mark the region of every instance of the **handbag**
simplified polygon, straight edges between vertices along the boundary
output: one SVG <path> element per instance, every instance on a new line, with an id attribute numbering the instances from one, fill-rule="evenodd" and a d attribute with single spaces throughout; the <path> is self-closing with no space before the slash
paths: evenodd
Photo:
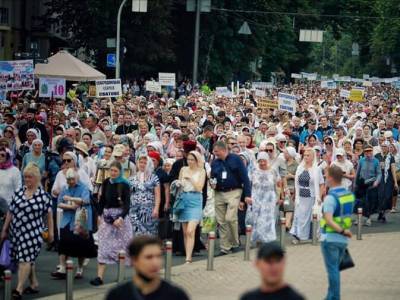
<path id="1" fill-rule="evenodd" d="M 85 207 L 81 207 L 76 210 L 75 217 L 75 221 L 74 234 L 78 235 L 84 238 L 88 238 L 89 236 L 88 223 L 88 211 Z"/>
<path id="2" fill-rule="evenodd" d="M 184 202 L 182 197 L 182 193 L 180 193 L 178 197 L 175 199 L 172 210 L 174 215 L 178 215 L 183 211 L 185 207 Z"/>
<path id="3" fill-rule="evenodd" d="M 348 249 L 346 248 L 343 256 L 340 262 L 339 266 L 339 270 L 342 271 L 351 268 L 355 267 L 354 261 L 353 260 Z"/>
<path id="4" fill-rule="evenodd" d="M 11 264 L 11 251 L 10 244 L 9 240 L 4 240 L 4 241 L 1 248 L 0 259 L 0 265 L 4 267 L 9 267 Z"/>

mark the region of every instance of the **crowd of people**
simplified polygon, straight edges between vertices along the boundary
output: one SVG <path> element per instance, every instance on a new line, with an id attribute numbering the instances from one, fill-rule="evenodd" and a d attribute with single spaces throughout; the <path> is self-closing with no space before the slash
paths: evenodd
<path id="1" fill-rule="evenodd" d="M 278 86 L 266 91 L 268 99 L 277 100 L 279 91 L 298 96 L 296 113 L 259 107 L 260 99 L 251 88 L 231 97 L 222 96 L 210 90 L 206 84 L 192 87 L 186 82 L 162 94 L 145 93 L 138 84 L 130 85 L 128 81 L 123 87 L 124 95 L 117 99 L 88 98 L 83 94 L 69 91 L 65 100 L 48 101 L 25 93 L 8 93 L 7 101 L 1 103 L 0 136 L 0 197 L 10 206 L 1 233 L 1 240 L 10 239 L 13 260 L 18 266 L 18 284 L 12 295 L 17 299 L 25 293 L 39 293 L 34 264 L 45 238 L 49 248 L 59 252 L 59 262 L 51 277 L 65 279 L 67 257 L 77 257 L 79 264 L 74 278 L 83 278 L 85 262 L 89 258 L 97 258 L 98 266 L 97 277 L 89 281 L 94 286 L 102 285 L 107 265 L 117 263 L 119 251 L 127 250 L 132 237 L 150 236 L 173 240 L 174 253 L 186 256 L 186 263 L 191 264 L 193 253 L 205 248 L 203 234 L 217 230 L 220 238 L 220 256 L 240 249 L 240 235 L 244 234 L 246 223 L 253 226 L 252 242 L 257 245 L 276 240 L 276 223 L 280 213 L 286 216 L 286 231 L 293 237 L 292 243 L 297 244 L 310 239 L 312 215 L 321 212 L 322 202 L 329 189 L 326 184 L 327 169 L 334 165 L 343 171 L 342 186 L 356 194 L 355 210 L 362 206 L 365 226 L 372 226 L 375 221 L 385 223 L 389 212 L 395 213 L 400 173 L 400 103 L 397 90 L 389 84 L 374 84 L 364 89 L 364 102 L 354 102 L 341 96 L 340 89 L 350 89 L 357 84 L 343 83 L 336 89 L 321 88 L 318 82 L 300 83 Z M 31 283 L 25 288 L 28 277 Z"/>

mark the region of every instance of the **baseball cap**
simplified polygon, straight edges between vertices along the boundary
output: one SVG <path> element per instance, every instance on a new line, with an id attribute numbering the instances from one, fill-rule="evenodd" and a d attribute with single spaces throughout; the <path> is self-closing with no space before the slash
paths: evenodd
<path id="1" fill-rule="evenodd" d="M 372 151 L 373 150 L 373 146 L 369 144 L 366 144 L 363 148 L 364 151 L 371 150 Z"/>
<path id="2" fill-rule="evenodd" d="M 259 249 L 257 255 L 257 259 L 262 260 L 268 260 L 272 258 L 276 258 L 281 259 L 285 256 L 285 252 L 279 244 L 278 242 L 275 241 L 262 244 Z"/>

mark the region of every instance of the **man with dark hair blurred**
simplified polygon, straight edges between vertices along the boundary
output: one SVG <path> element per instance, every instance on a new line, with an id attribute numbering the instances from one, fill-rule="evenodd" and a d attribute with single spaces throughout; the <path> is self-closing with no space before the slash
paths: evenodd
<path id="1" fill-rule="evenodd" d="M 255 265 L 261 276 L 261 286 L 254 290 L 248 292 L 241 297 L 240 300 L 258 300 L 267 299 L 276 300 L 280 299 L 291 300 L 303 300 L 305 298 L 297 292 L 284 281 L 284 274 L 286 262 L 285 253 L 278 243 L 274 241 L 274 242 L 265 243 L 259 248 Z"/>
<path id="2" fill-rule="evenodd" d="M 189 298 L 183 290 L 161 279 L 159 274 L 163 264 L 162 242 L 157 238 L 148 236 L 139 236 L 133 240 L 129 246 L 129 253 L 132 266 L 135 271 L 132 280 L 125 283 L 112 289 L 106 297 L 106 300 L 119 300 L 123 299 L 136 300 L 157 300 L 159 299 L 188 300 Z"/>
<path id="3" fill-rule="evenodd" d="M 21 126 L 19 129 L 18 135 L 22 144 L 23 143 L 27 140 L 27 138 L 26 134 L 29 129 L 33 128 L 39 131 L 40 131 L 40 139 L 42 140 L 45 147 L 49 146 L 49 136 L 45 126 L 35 120 L 36 109 L 32 108 L 27 109 L 26 118 L 27 123 Z"/>

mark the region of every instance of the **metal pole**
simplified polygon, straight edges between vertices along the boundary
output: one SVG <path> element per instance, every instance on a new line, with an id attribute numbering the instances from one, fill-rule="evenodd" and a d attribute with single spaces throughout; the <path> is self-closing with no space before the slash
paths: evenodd
<path id="1" fill-rule="evenodd" d="M 120 78 L 120 34 L 121 20 L 121 16 L 123 8 L 127 1 L 128 0 L 123 0 L 119 8 L 117 18 L 117 28 L 116 47 L 116 63 L 115 74 L 115 78 L 118 79 Z"/>
<path id="2" fill-rule="evenodd" d="M 66 300 L 73 300 L 73 262 L 72 260 L 68 260 L 66 263 L 67 280 L 66 281 Z"/>
<path id="3" fill-rule="evenodd" d="M 317 233 L 318 219 L 317 214 L 313 214 L 312 217 L 312 245 L 317 245 L 318 243 Z"/>
<path id="4" fill-rule="evenodd" d="M 199 44 L 200 26 L 200 22 L 201 4 L 201 0 L 196 0 L 196 11 L 195 30 L 194 51 L 193 73 L 193 85 L 197 84 L 198 78 L 198 69 L 199 49 Z"/>
<path id="5" fill-rule="evenodd" d="M 121 250 L 118 255 L 119 264 L 118 265 L 118 274 L 117 281 L 118 283 L 122 283 L 124 281 L 125 277 L 125 261 L 126 255 L 125 251 Z"/>
<path id="6" fill-rule="evenodd" d="M 210 232 L 208 236 L 208 248 L 207 267 L 207 271 L 213 271 L 214 269 L 214 261 L 215 243 L 216 236 L 215 232 Z"/>
<path id="7" fill-rule="evenodd" d="M 358 220 L 357 229 L 357 240 L 362 240 L 362 220 L 363 210 L 362 208 L 358 208 L 357 211 L 357 222 Z"/>
<path id="8" fill-rule="evenodd" d="M 285 242 L 286 225 L 286 218 L 281 218 L 280 221 L 280 245 L 283 249 L 284 248 Z"/>
<path id="9" fill-rule="evenodd" d="M 170 281 L 171 279 L 172 260 L 172 243 L 171 241 L 167 241 L 165 245 L 166 252 L 165 255 L 166 255 L 165 262 L 165 269 L 164 276 L 165 280 Z"/>
<path id="10" fill-rule="evenodd" d="M 5 270 L 4 273 L 4 299 L 7 300 L 11 300 L 11 286 L 12 274 L 10 270 Z"/>
<path id="11" fill-rule="evenodd" d="M 250 225 L 246 225 L 246 239 L 245 246 L 244 259 L 245 261 L 249 261 L 250 259 L 250 250 L 251 242 L 252 226 Z"/>

